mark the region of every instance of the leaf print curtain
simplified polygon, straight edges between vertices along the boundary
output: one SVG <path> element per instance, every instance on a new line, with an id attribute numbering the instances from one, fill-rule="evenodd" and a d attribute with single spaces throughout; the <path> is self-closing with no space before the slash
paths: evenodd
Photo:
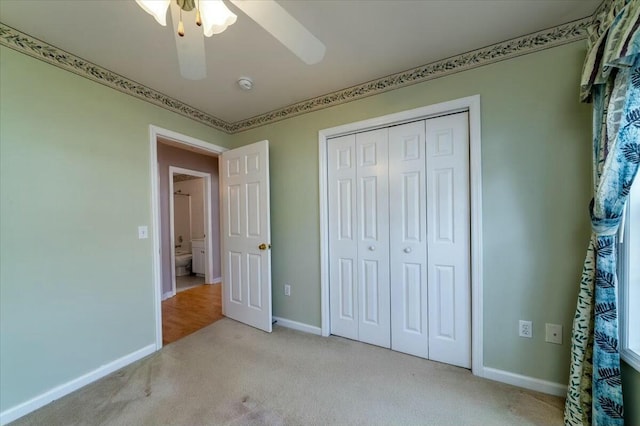
<path id="1" fill-rule="evenodd" d="M 617 305 L 617 263 L 616 254 L 617 234 L 628 195 L 640 163 L 640 0 L 605 0 L 596 12 L 589 32 L 588 49 L 581 84 L 581 100 L 593 103 L 593 198 L 589 206 L 592 224 L 592 234 L 583 269 L 576 312 L 573 325 L 570 376 L 564 415 L 566 425 L 624 425 L 624 416 L 619 348 Z"/>

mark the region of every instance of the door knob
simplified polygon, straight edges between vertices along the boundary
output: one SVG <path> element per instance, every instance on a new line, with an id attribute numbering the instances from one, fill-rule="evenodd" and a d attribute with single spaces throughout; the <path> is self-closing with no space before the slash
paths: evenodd
<path id="1" fill-rule="evenodd" d="M 258 246 L 258 248 L 261 250 L 266 250 L 271 248 L 271 244 L 267 244 L 263 243 Z"/>
<path id="2" fill-rule="evenodd" d="M 412 249 L 410 247 L 406 247 L 403 251 L 406 253 L 411 253 Z"/>
<path id="3" fill-rule="evenodd" d="M 372 245 L 367 248 L 371 251 L 375 251 L 376 247 Z"/>

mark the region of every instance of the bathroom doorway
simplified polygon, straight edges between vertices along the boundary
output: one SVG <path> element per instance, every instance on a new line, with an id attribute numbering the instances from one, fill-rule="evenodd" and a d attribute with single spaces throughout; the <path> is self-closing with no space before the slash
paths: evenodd
<path id="1" fill-rule="evenodd" d="M 169 206 L 171 247 L 171 296 L 162 302 L 163 344 L 168 344 L 180 339 L 222 318 L 221 299 L 221 281 L 212 279 L 213 261 L 212 220 L 211 173 L 203 172 L 169 165 Z"/>
<path id="2" fill-rule="evenodd" d="M 152 128 L 152 164 L 157 166 L 152 170 L 154 198 L 154 250 L 157 254 L 155 268 L 157 312 L 157 348 L 180 339 L 210 324 L 223 317 L 221 272 L 220 225 L 218 155 L 223 149 L 165 130 Z"/>
<path id="3" fill-rule="evenodd" d="M 169 181 L 170 223 L 172 279 L 171 292 L 173 294 L 208 283 L 213 283 L 212 276 L 213 263 L 211 237 L 212 233 L 211 226 L 211 174 L 188 169 L 169 166 Z"/>

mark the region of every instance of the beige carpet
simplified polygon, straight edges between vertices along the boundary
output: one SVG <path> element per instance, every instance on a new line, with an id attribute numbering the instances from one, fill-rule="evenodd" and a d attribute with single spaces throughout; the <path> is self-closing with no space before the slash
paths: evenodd
<path id="1" fill-rule="evenodd" d="M 17 425 L 361 425 L 389 424 L 394 425 L 479 425 L 486 426 L 509 425 L 561 425 L 563 400 L 472 376 L 468 370 L 429 361 L 337 337 L 324 338 L 278 327 L 270 335 L 228 319 L 223 319 L 183 339 L 140 361 L 18 420 Z"/>

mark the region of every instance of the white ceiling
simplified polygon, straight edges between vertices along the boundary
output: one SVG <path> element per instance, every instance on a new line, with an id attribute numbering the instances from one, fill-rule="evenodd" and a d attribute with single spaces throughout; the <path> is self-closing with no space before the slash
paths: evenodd
<path id="1" fill-rule="evenodd" d="M 147 86 L 230 123 L 236 122 L 304 100 L 499 42 L 589 16 L 602 0 L 417 0 L 413 1 L 397 0 L 279 0 L 280 4 L 327 46 L 325 59 L 317 65 L 306 65 L 232 4 L 227 5 L 238 17 L 237 22 L 221 34 L 205 39 L 208 77 L 200 81 L 185 80 L 180 76 L 172 26 L 161 27 L 132 0 L 109 1 L 99 0 L 0 0 L 0 22 Z M 250 76 L 256 83 L 251 92 L 242 91 L 235 83 L 240 76 Z"/>

